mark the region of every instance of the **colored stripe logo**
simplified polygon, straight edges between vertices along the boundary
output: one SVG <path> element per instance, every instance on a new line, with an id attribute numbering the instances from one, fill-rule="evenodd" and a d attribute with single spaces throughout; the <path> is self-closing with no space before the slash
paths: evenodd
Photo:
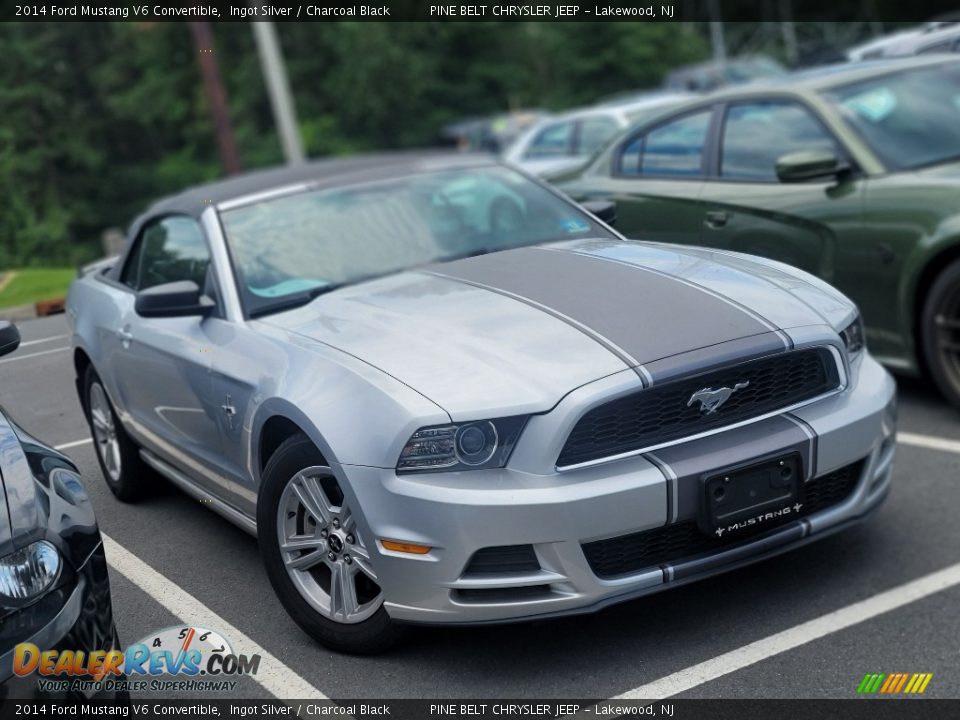
<path id="1" fill-rule="evenodd" d="M 867 673 L 857 688 L 857 694 L 923 694 L 932 679 L 932 673 Z"/>

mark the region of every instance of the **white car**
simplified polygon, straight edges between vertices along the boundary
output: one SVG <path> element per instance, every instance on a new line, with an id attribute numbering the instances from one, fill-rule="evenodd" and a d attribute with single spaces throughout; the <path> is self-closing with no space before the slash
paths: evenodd
<path id="1" fill-rule="evenodd" d="M 955 42 L 960 35 L 960 24 L 953 22 L 929 22 L 912 28 L 877 38 L 849 49 L 846 54 L 849 61 L 856 62 L 881 58 L 925 54 L 939 52 L 960 52 L 960 43 Z"/>
<path id="2" fill-rule="evenodd" d="M 531 174 L 543 176 L 575 169 L 620 131 L 639 122 L 648 120 L 655 114 L 671 108 L 689 99 L 689 95 L 682 93 L 664 93 L 658 92 L 633 97 L 632 100 L 589 107 L 550 117 L 538 123 L 519 136 L 504 152 L 503 160 Z"/>

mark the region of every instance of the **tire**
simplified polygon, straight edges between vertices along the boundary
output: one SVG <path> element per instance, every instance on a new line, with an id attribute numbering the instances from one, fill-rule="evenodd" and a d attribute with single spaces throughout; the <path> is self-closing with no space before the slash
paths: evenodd
<path id="1" fill-rule="evenodd" d="M 938 275 L 925 298 L 921 319 L 921 335 L 924 357 L 931 379 L 945 398 L 955 407 L 960 409 L 960 261 L 955 261 Z"/>
<path id="2" fill-rule="evenodd" d="M 88 366 L 84 376 L 84 409 L 94 442 L 95 452 L 107 485 L 116 498 L 124 502 L 133 502 L 146 496 L 150 472 L 139 456 L 139 449 L 126 433 L 121 424 L 99 377 L 92 366 Z"/>
<path id="3" fill-rule="evenodd" d="M 373 655 L 387 650 L 400 639 L 403 630 L 391 621 L 383 605 L 383 596 L 369 562 L 371 540 L 361 538 L 354 515 L 346 503 L 335 478 L 315 445 L 303 435 L 296 435 L 283 442 L 269 460 L 263 474 L 257 509 L 257 525 L 260 551 L 270 582 L 287 612 L 302 629 L 321 644 L 335 651 L 359 655 Z M 297 547 L 280 547 L 292 542 L 294 537 Z"/>

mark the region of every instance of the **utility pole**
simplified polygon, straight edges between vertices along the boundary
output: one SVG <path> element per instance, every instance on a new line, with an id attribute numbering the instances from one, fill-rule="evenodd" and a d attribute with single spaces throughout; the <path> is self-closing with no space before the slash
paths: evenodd
<path id="1" fill-rule="evenodd" d="M 208 22 L 188 22 L 202 75 L 206 95 L 214 125 L 214 131 L 219 153 L 224 170 L 227 175 L 238 174 L 241 169 L 239 158 L 230 120 L 226 92 L 223 84 L 215 54 L 212 33 Z"/>
<path id="2" fill-rule="evenodd" d="M 791 0 L 780 0 L 780 8 L 781 20 L 780 27 L 784 46 L 785 56 L 790 66 L 795 66 L 799 58 L 798 43 L 794 24 L 792 20 L 792 15 Z"/>
<path id="3" fill-rule="evenodd" d="M 726 63 L 726 49 L 724 35 L 723 24 L 720 20 L 721 14 L 718 0 L 708 0 L 708 12 L 711 19 L 709 23 L 710 29 L 710 34 L 714 61 L 721 63 Z"/>
<path id="4" fill-rule="evenodd" d="M 288 79 L 278 41 L 274 23 L 254 21 L 252 26 L 262 70 L 285 159 L 288 164 L 299 164 L 304 162 L 305 155 L 297 122 L 295 107 L 290 90 Z"/>

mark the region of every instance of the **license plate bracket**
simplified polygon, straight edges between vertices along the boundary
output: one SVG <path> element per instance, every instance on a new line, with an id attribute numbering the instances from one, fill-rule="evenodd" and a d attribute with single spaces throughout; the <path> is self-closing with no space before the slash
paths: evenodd
<path id="1" fill-rule="evenodd" d="M 780 518 L 783 510 L 799 502 L 803 476 L 802 460 L 799 453 L 791 453 L 756 462 L 733 467 L 704 477 L 702 481 L 702 510 L 699 524 L 705 532 L 721 537 L 723 532 L 756 529 L 758 525 L 769 526 L 776 523 L 762 520 L 774 521 Z M 775 514 L 770 518 L 766 518 L 766 514 Z"/>

